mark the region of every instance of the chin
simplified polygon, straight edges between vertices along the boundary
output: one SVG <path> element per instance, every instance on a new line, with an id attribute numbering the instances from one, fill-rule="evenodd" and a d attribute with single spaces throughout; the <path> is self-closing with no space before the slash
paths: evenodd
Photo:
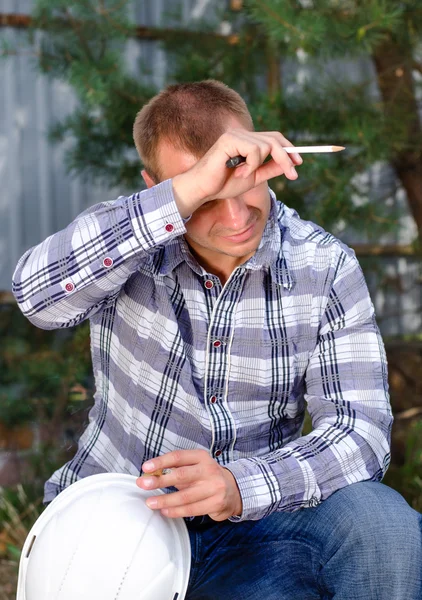
<path id="1" fill-rule="evenodd" d="M 244 247 L 239 246 L 238 248 L 234 248 L 220 249 L 220 252 L 226 255 L 231 256 L 237 258 L 249 257 L 255 253 L 259 245 L 256 244 L 246 245 L 246 243 Z"/>

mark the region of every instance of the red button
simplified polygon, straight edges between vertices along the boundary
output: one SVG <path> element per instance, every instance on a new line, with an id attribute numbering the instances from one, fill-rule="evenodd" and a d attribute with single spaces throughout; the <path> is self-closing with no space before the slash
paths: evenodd
<path id="1" fill-rule="evenodd" d="M 221 450 L 217 450 L 216 452 L 215 450 L 214 456 L 217 457 L 221 455 L 222 453 L 222 451 Z"/>
<path id="2" fill-rule="evenodd" d="M 210 401 L 210 402 L 214 404 L 217 400 L 217 397 L 215 396 L 211 396 Z"/>
<path id="3" fill-rule="evenodd" d="M 65 287 L 65 288 L 67 292 L 71 292 L 73 291 L 75 287 L 73 283 L 67 283 Z"/>
<path id="4" fill-rule="evenodd" d="M 221 341 L 217 340 L 215 341 L 214 341 L 213 345 L 216 349 L 217 348 L 221 346 Z"/>
<path id="5" fill-rule="evenodd" d="M 170 233 L 174 230 L 174 226 L 170 223 L 165 226 L 166 231 Z"/>
<path id="6" fill-rule="evenodd" d="M 206 280 L 204 285 L 205 285 L 206 288 L 209 289 L 213 288 L 214 284 L 213 281 L 209 280 Z"/>
<path id="7" fill-rule="evenodd" d="M 106 267 L 111 267 L 113 264 L 113 259 L 112 259 L 108 257 L 103 260 L 103 265 Z"/>

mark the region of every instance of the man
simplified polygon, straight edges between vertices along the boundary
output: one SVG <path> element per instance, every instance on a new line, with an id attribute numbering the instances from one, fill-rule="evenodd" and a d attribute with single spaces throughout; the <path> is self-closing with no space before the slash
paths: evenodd
<path id="1" fill-rule="evenodd" d="M 186 517 L 193 547 L 188 600 L 255 598 L 292 599 L 330 598 L 407 600 L 421 598 L 421 546 L 420 515 L 411 509 L 399 494 L 379 483 L 388 466 L 391 422 L 385 353 L 362 271 L 352 250 L 311 222 L 302 221 L 294 210 L 277 201 L 266 182 L 279 174 L 295 180 L 301 159 L 282 150 L 290 143 L 278 132 L 255 132 L 245 102 L 233 91 L 215 80 L 167 87 L 139 112 L 134 127 L 135 144 L 146 168 L 142 173 L 149 190 L 91 207 L 70 225 L 21 257 L 14 276 L 14 293 L 25 316 L 41 328 L 70 327 L 90 318 L 93 364 L 96 381 L 95 404 L 75 457 L 52 476 L 46 485 L 46 503 L 75 480 L 98 472 L 165 473 L 137 479 L 143 489 L 166 488 L 170 493 L 149 500 L 149 507 L 171 517 Z M 313 432 L 301 438 L 306 401 L 312 418 Z M 246 157 L 246 163 L 231 171 L 225 161 L 239 155 Z"/>

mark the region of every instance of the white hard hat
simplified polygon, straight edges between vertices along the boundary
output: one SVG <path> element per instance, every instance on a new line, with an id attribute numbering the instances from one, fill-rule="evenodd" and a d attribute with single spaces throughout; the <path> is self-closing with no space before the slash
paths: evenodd
<path id="1" fill-rule="evenodd" d="M 103 473 L 84 478 L 73 484 L 59 494 L 40 516 L 30 531 L 23 547 L 19 569 L 17 600 L 184 600 L 189 577 L 191 556 L 188 530 L 183 519 L 172 519 L 162 516 L 159 511 L 153 511 L 146 506 L 145 501 L 148 496 L 162 494 L 159 490 L 147 492 L 136 486 L 136 476 L 114 473 Z"/>

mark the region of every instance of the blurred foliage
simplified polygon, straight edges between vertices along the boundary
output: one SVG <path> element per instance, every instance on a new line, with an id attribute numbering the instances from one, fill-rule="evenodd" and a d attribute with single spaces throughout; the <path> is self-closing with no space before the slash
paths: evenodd
<path id="1" fill-rule="evenodd" d="M 384 479 L 384 483 L 400 492 L 414 509 L 422 513 L 422 420 L 411 423 L 408 429 L 405 460 L 404 464 L 400 466 L 391 465 Z"/>
<path id="2" fill-rule="evenodd" d="M 342 57 L 346 54 L 361 55 L 371 53 L 388 37 L 392 35 L 400 39 L 403 43 L 418 42 L 422 26 L 422 16 L 418 6 L 413 0 L 406 0 L 399 3 L 394 0 L 348 0 L 344 1 L 332 0 L 305 1 L 289 0 L 247 0 L 245 4 L 253 18 L 264 25 L 267 32 L 276 42 L 283 41 L 288 52 L 299 47 L 311 54 L 315 54 L 325 59 Z"/>
<path id="3" fill-rule="evenodd" d="M 80 398 L 72 392 L 77 384 L 87 389 L 87 395 L 92 398 L 92 369 L 90 353 L 89 323 L 85 323 L 77 328 L 68 330 L 47 331 L 36 328 L 24 318 L 15 304 L 0 304 L 0 336 L 2 343 L 0 350 L 0 421 L 9 428 L 32 421 L 44 424 L 54 438 L 56 428 L 62 423 L 66 415 L 71 414 L 80 403 Z"/>

